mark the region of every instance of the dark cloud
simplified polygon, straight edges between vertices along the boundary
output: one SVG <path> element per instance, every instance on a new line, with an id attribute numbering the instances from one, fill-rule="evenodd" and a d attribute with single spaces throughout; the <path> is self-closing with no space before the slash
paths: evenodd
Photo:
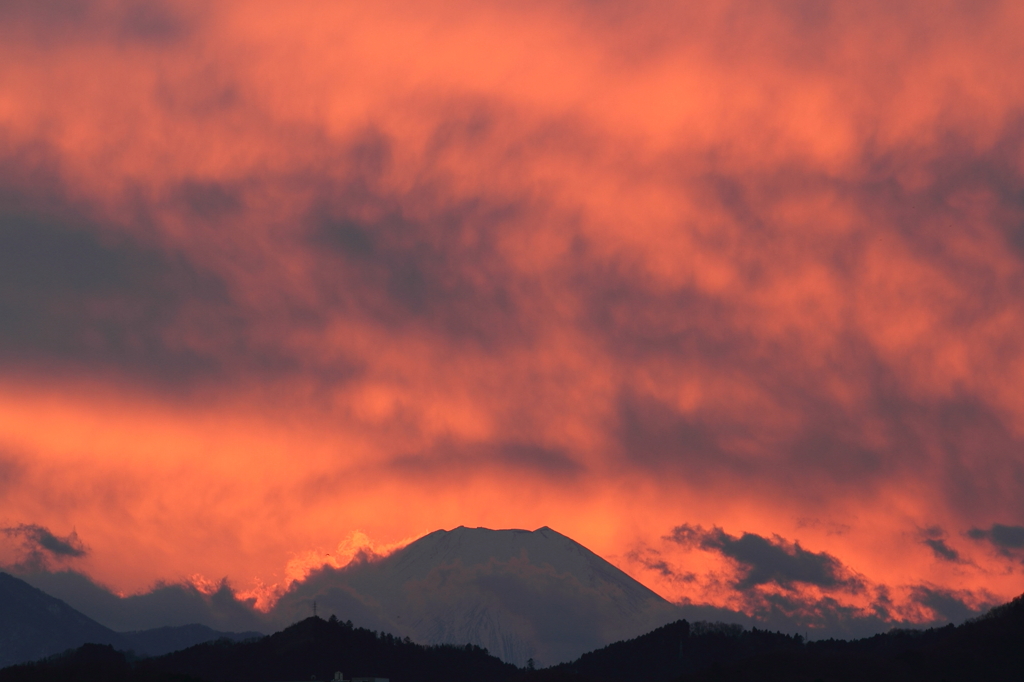
<path id="1" fill-rule="evenodd" d="M 627 559 L 648 569 L 656 571 L 663 577 L 676 582 L 691 583 L 697 579 L 696 573 L 682 571 L 665 560 L 659 551 L 649 548 L 642 548 L 630 551 L 626 555 Z"/>
<path id="2" fill-rule="evenodd" d="M 33 524 L 22 524 L 0 529 L 7 537 L 21 540 L 22 554 L 17 565 L 27 569 L 42 569 L 55 563 L 60 563 L 85 556 L 88 551 L 74 530 L 66 536 L 57 536 L 45 527 Z"/>
<path id="3" fill-rule="evenodd" d="M 333 314 L 359 314 L 398 333 L 423 329 L 454 347 L 465 343 L 493 352 L 531 342 L 533 318 L 541 311 L 532 308 L 534 284 L 508 263 L 497 244 L 502 231 L 513 230 L 524 209 L 515 203 L 479 198 L 463 200 L 443 199 L 443 192 L 426 187 L 405 196 L 376 192 L 357 181 L 324 190 L 309 212 L 308 250 L 317 265 L 314 272 L 323 305 Z"/>
<path id="4" fill-rule="evenodd" d="M 224 183 L 205 181 L 185 180 L 170 192 L 171 204 L 184 209 L 185 213 L 194 218 L 199 218 L 210 221 L 214 221 L 239 213 L 243 207 L 243 201 L 242 192 L 240 188 Z"/>
<path id="5" fill-rule="evenodd" d="M 966 603 L 967 594 L 962 593 L 952 590 L 927 586 L 918 586 L 913 589 L 913 599 L 920 604 L 932 610 L 939 619 L 958 624 L 972 617 L 976 617 L 992 605 L 990 604 L 984 605 L 980 608 L 973 608 Z"/>
<path id="6" fill-rule="evenodd" d="M 74 29 L 76 24 L 81 24 L 93 18 L 94 12 L 95 0 L 5 0 L 0 3 L 0 27 L 5 27 L 9 36 L 17 29 L 24 31 L 31 28 L 32 33 L 30 37 L 37 39 L 45 38 L 48 34 L 68 32 Z"/>
<path id="7" fill-rule="evenodd" d="M 828 268 L 836 286 L 856 289 L 867 262 L 872 233 L 898 236 L 929 275 L 913 285 L 925 288 L 956 282 L 965 295 L 937 304 L 945 308 L 927 337 L 914 342 L 924 351 L 946 346 L 959 330 L 971 329 L 1000 310 L 1011 310 L 1022 291 L 1020 278 L 999 278 L 989 260 L 968 257 L 950 243 L 956 231 L 934 229 L 936 225 L 978 222 L 965 209 L 964 194 L 974 191 L 999 198 L 990 219 L 993 229 L 1015 232 L 1024 221 L 1024 180 L 1016 163 L 1021 145 L 1021 121 L 1013 117 L 997 144 L 980 148 L 971 141 L 948 140 L 931 151 L 935 157 L 908 159 L 866 147 L 863 171 L 841 179 L 820 174 L 812 167 L 786 164 L 746 174 L 712 172 L 689 186 L 705 184 L 708 203 L 728 215 L 719 232 L 721 243 L 700 244 L 708 252 L 728 256 L 744 285 L 718 296 L 689 281 L 670 289 L 652 278 L 636 258 L 600 259 L 590 254 L 573 265 L 578 298 L 586 303 L 585 327 L 623 367 L 657 365 L 682 376 L 743 376 L 750 392 L 763 392 L 765 403 L 789 416 L 799 415 L 799 429 L 780 435 L 776 422 L 759 423 L 755 407 L 739 419 L 732 404 L 716 405 L 710 391 L 695 409 L 680 410 L 668 377 L 661 395 L 625 384 L 620 392 L 612 434 L 628 463 L 701 481 L 713 477 L 729 486 L 742 478 L 775 485 L 814 502 L 841 487 L 860 491 L 924 467 L 941 471 L 941 496 L 956 511 L 976 513 L 1022 504 L 1011 482 L 1024 480 L 1024 465 L 1016 458 L 995 458 L 990 453 L 1018 451 L 1024 444 L 988 396 L 968 390 L 931 398 L 908 389 L 906 367 L 882 351 L 870 328 L 823 318 L 820 335 L 806 316 L 779 336 L 762 321 L 777 317 L 756 296 L 788 280 L 787 264 L 816 262 Z M 794 234 L 774 211 L 778 197 L 829 196 L 869 217 L 866 229 L 790 244 Z M 900 181 L 901 162 L 927 166 L 932 181 L 912 188 Z M 860 395 L 855 409 L 823 388 L 825 375 Z M 864 438 L 865 421 L 879 425 L 883 441 Z M 1007 337 L 998 351 L 1014 357 L 1021 345 Z M 770 444 L 770 456 L 752 456 L 750 444 Z M 829 301 L 824 310 L 847 307 L 850 301 Z M 827 338 L 827 360 L 813 345 Z M 804 484 L 791 486 L 794 475 Z"/>
<path id="8" fill-rule="evenodd" d="M 120 13 L 112 18 L 116 28 L 117 36 L 125 41 L 140 42 L 153 45 L 163 45 L 179 42 L 189 37 L 194 29 L 194 18 L 183 14 L 179 6 L 164 0 L 155 1 L 149 0 L 136 0 L 124 3 Z"/>
<path id="9" fill-rule="evenodd" d="M 935 539 L 927 538 L 922 541 L 926 546 L 930 547 L 937 558 L 947 561 L 957 563 L 961 563 L 962 559 L 958 552 L 954 549 L 948 546 L 943 539 Z"/>
<path id="10" fill-rule="evenodd" d="M 1024 513 L 1024 499 L 1013 492 L 1024 478 L 1024 461 L 1008 457 L 994 457 L 993 453 L 1019 451 L 1024 444 L 1007 422 L 1005 417 L 979 397 L 964 397 L 928 405 L 916 405 L 911 435 L 916 438 L 918 448 L 939 453 L 937 464 L 943 471 L 944 499 L 957 511 L 967 514 Z M 925 429 L 927 424 L 933 424 L 935 429 L 929 434 Z"/>
<path id="11" fill-rule="evenodd" d="M 1017 526 L 994 523 L 989 529 L 973 528 L 967 532 L 967 536 L 978 541 L 987 541 L 1001 553 L 1009 557 L 1018 557 L 1024 554 L 1024 526 Z"/>
<path id="12" fill-rule="evenodd" d="M 197 623 L 220 631 L 267 631 L 272 628 L 267 618 L 249 603 L 238 599 L 225 580 L 211 593 L 205 593 L 188 584 L 158 584 L 146 593 L 121 597 L 82 574 L 74 571 L 15 570 L 19 577 L 41 590 L 66 602 L 72 607 L 115 631 L 130 631 Z"/>
<path id="13" fill-rule="evenodd" d="M 732 536 L 717 527 L 710 530 L 684 524 L 675 528 L 666 539 L 684 546 L 694 547 L 707 551 L 715 551 L 735 561 L 742 567 L 744 574 L 735 584 L 736 589 L 746 591 L 765 584 L 771 583 L 793 590 L 795 582 L 829 589 L 862 587 L 861 581 L 852 576 L 839 560 L 825 552 L 815 553 L 805 550 L 797 543 L 789 544 L 777 536 L 773 541 L 752 533 L 745 533 L 739 537 Z"/>
<path id="14" fill-rule="evenodd" d="M 219 326 L 220 336 L 236 339 L 241 331 L 223 280 L 180 255 L 130 237 L 112 225 L 90 217 L 95 211 L 66 197 L 59 177 L 41 154 L 6 157 L 0 167 L 0 357 L 10 366 L 33 366 L 39 370 L 59 368 L 94 371 L 110 370 L 172 384 L 221 371 L 221 359 L 188 340 L 191 333 L 208 334 Z"/>
<path id="15" fill-rule="evenodd" d="M 758 465 L 734 456 L 718 443 L 717 428 L 702 417 L 681 414 L 678 410 L 651 396 L 639 395 L 632 391 L 625 391 L 619 396 L 618 411 L 617 436 L 623 447 L 624 456 L 633 463 L 655 469 L 681 469 L 699 480 L 729 472 L 747 477 Z"/>
<path id="16" fill-rule="evenodd" d="M 921 530 L 922 537 L 921 542 L 932 550 L 936 558 L 940 560 L 955 563 L 966 563 L 958 551 L 948 545 L 946 541 L 946 533 L 938 525 Z"/>
<path id="17" fill-rule="evenodd" d="M 351 220 L 339 219 L 341 220 L 326 220 L 320 225 L 315 241 L 326 248 L 339 251 L 351 258 L 359 259 L 373 257 L 375 250 L 375 245 L 370 231 L 358 223 Z"/>
<path id="18" fill-rule="evenodd" d="M 811 639 L 823 639 L 832 637 L 849 639 L 871 636 L 905 623 L 877 613 L 866 612 L 827 596 L 819 599 L 808 599 L 797 593 L 778 594 L 758 593 L 750 596 L 746 605 L 758 627 L 764 627 L 785 632 L 795 632 L 806 635 Z"/>
<path id="19" fill-rule="evenodd" d="M 308 361 L 284 349 L 281 336 L 291 330 L 319 322 L 299 304 L 273 316 L 236 300 L 226 278 L 182 252 L 157 243 L 143 228 L 130 232 L 102 217 L 93 207 L 68 197 L 58 171 L 45 151 L 24 149 L 0 159 L 0 357 L 8 372 L 23 371 L 39 373 L 76 372 L 112 375 L 148 384 L 160 390 L 178 391 L 199 384 L 260 376 L 267 378 L 309 370 Z M 244 209 L 243 190 L 232 184 L 184 181 L 159 202 L 140 194 L 134 222 L 146 229 L 159 210 L 174 210 L 189 224 L 217 222 Z M 336 359 L 309 372 L 320 381 L 343 382 L 358 368 Z M 265 341 L 254 341 L 254 328 L 263 327 Z"/>
<path id="20" fill-rule="evenodd" d="M 518 481 L 520 476 L 559 481 L 560 485 L 571 486 L 579 482 L 588 472 L 588 466 L 566 449 L 527 442 L 464 442 L 447 438 L 440 440 L 426 450 L 394 456 L 385 461 L 343 470 L 328 476 L 318 473 L 307 479 L 302 488 L 305 497 L 333 497 L 339 486 L 356 477 L 366 480 L 374 480 L 385 474 L 415 481 L 431 481 L 434 487 L 459 486 L 469 477 L 498 474 Z"/>
<path id="21" fill-rule="evenodd" d="M 163 46 L 181 41 L 191 35 L 195 27 L 195 12 L 185 13 L 181 5 L 163 0 L 121 0 L 117 2 L 103 2 L 99 0 L 3 0 L 0 4 L 0 31 L 10 39 L 15 37 L 46 46 L 105 41 Z"/>
<path id="22" fill-rule="evenodd" d="M 1014 458 L 993 458 L 990 453 L 1021 450 L 1024 446 L 997 409 L 970 395 L 931 399 L 908 395 L 894 371 L 862 344 L 853 342 L 841 352 L 851 365 L 862 368 L 861 376 L 839 378 L 865 394 L 855 413 L 838 403 L 833 395 L 822 392 L 805 370 L 784 354 L 767 361 L 756 354 L 719 357 L 714 354 L 703 356 L 699 371 L 730 369 L 750 378 L 752 390 L 764 390 L 772 408 L 786 415 L 800 415 L 801 428 L 781 433 L 776 424 L 736 410 L 732 404 L 707 403 L 691 410 L 627 385 L 618 394 L 615 419 L 609 423 L 611 437 L 624 463 L 660 474 L 676 474 L 688 480 L 744 489 L 751 484 L 818 505 L 827 505 L 830 498 L 847 491 L 859 493 L 924 467 L 936 473 L 943 502 L 960 512 L 976 514 L 1024 508 L 1024 498 L 1013 494 L 1015 481 L 1024 480 L 1024 463 Z M 885 444 L 865 442 L 863 420 L 869 418 L 881 433 Z M 650 310 L 642 319 L 672 316 L 670 312 Z M 770 454 L 761 448 L 763 443 L 772 443 Z M 792 485 L 795 476 L 802 484 Z M 669 359 L 650 357 L 657 362 Z"/>
<path id="23" fill-rule="evenodd" d="M 949 622 L 960 623 L 983 612 L 988 606 L 973 608 L 967 604 L 974 597 L 970 593 L 952 591 L 932 586 L 916 586 L 911 591 L 911 600 L 933 612 L 934 619 L 921 622 L 917 619 L 908 621 L 893 604 L 887 586 L 877 585 L 872 587 L 872 600 L 866 609 L 841 602 L 830 596 L 814 597 L 794 591 L 784 593 L 748 592 L 745 596 L 744 610 L 751 614 L 751 623 L 757 626 L 789 632 L 796 632 L 807 635 L 811 639 L 839 638 L 850 639 L 868 637 L 895 627 L 918 628 L 939 626 Z"/>
<path id="24" fill-rule="evenodd" d="M 680 291 L 671 296 L 645 291 L 642 278 L 611 272 L 600 279 L 619 283 L 615 290 L 595 283 L 593 301 L 595 319 L 588 329 L 597 338 L 607 339 L 607 352 L 630 367 L 663 362 L 684 376 L 737 372 L 748 378 L 754 391 L 762 391 L 775 408 L 804 415 L 805 430 L 781 436 L 775 426 L 737 413 L 730 401 L 719 405 L 714 396 L 696 409 L 684 411 L 675 403 L 625 384 L 618 394 L 611 434 L 627 463 L 665 473 L 676 472 L 691 480 L 725 483 L 754 480 L 778 484 L 789 495 L 812 496 L 838 485 L 864 487 L 884 478 L 896 466 L 907 465 L 909 457 L 893 463 L 875 446 L 862 445 L 857 420 L 820 389 L 784 349 L 765 348 L 740 327 L 747 326 L 734 302 L 716 301 L 695 291 Z M 866 365 L 879 377 L 875 400 L 879 417 L 890 422 L 898 418 L 890 409 L 893 380 L 865 345 L 851 340 L 841 353 L 853 364 Z M 774 442 L 770 461 L 736 444 Z M 829 485 L 800 487 L 795 492 L 791 483 L 794 468 L 806 479 L 820 479 Z M 894 423 L 896 433 L 905 429 Z"/>
<path id="25" fill-rule="evenodd" d="M 757 354 L 757 341 L 749 336 L 733 333 L 743 312 L 734 300 L 709 294 L 693 284 L 668 289 L 645 273 L 642 259 L 625 257 L 609 258 L 592 253 L 587 238 L 581 234 L 576 249 L 567 259 L 569 274 L 568 284 L 584 306 L 580 325 L 586 332 L 602 342 L 610 355 L 623 360 L 645 362 L 657 358 L 679 361 L 699 358 L 717 363 L 733 359 L 748 358 Z M 673 315 L 664 315 L 664 311 L 673 311 Z"/>
<path id="26" fill-rule="evenodd" d="M 568 482 L 575 480 L 586 472 L 586 467 L 564 450 L 526 442 L 463 444 L 447 441 L 437 445 L 430 453 L 396 457 L 387 464 L 393 472 L 417 475 L 452 476 L 471 474 L 476 471 L 492 468 L 531 473 Z"/>

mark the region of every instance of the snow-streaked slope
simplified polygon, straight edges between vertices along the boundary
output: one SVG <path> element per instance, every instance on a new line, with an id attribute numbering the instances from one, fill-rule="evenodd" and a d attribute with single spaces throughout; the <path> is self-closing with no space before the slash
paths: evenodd
<path id="1" fill-rule="evenodd" d="M 522 665 L 531 657 L 540 666 L 574 659 L 583 653 L 621 639 L 633 637 L 681 617 L 679 609 L 575 541 L 547 527 L 532 531 L 457 527 L 451 531 L 435 531 L 382 560 L 354 564 L 341 570 L 327 569 L 294 586 L 274 610 L 284 619 L 307 616 L 312 600 L 317 600 L 319 613 L 409 637 L 421 643 L 478 644 L 507 661 Z"/>

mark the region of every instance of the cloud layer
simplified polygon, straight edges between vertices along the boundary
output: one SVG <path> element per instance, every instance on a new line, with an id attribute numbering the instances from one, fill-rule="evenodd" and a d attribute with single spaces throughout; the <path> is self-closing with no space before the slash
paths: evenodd
<path id="1" fill-rule="evenodd" d="M 879 604 L 877 587 L 908 614 L 936 594 L 1013 596 L 1022 590 L 1015 532 L 1024 521 L 1024 406 L 1018 389 L 1024 370 L 1024 157 L 1023 12 L 1014 2 L 718 3 L 701 4 L 556 2 L 294 3 L 83 0 L 74 3 L 6 2 L 0 8 L 0 443 L 0 497 L 4 528 L 77 529 L 90 545 L 75 567 L 126 594 L 199 576 L 229 576 L 240 592 L 266 605 L 358 529 L 388 547 L 443 526 L 558 527 L 672 598 L 735 607 L 755 588 L 763 599 L 826 598 L 847 609 Z M 660 539 L 685 520 L 684 543 Z M 8 537 L 11 562 L 26 534 Z"/>
<path id="2" fill-rule="evenodd" d="M 9 540 L 20 541 L 20 551 L 12 565 L 15 567 L 32 570 L 42 570 L 86 555 L 87 551 L 74 530 L 65 537 L 56 536 L 47 528 L 33 524 L 21 524 L 13 527 L 0 528 L 0 530 Z"/>
<path id="3" fill-rule="evenodd" d="M 782 538 L 769 539 L 750 533 L 745 533 L 740 537 L 731 536 L 718 527 L 709 530 L 685 525 L 674 528 L 668 539 L 678 544 L 716 552 L 734 561 L 742 567 L 742 577 L 733 586 L 740 591 L 771 583 L 790 590 L 796 582 L 828 589 L 843 587 L 854 589 L 860 586 L 857 579 L 848 575 L 849 571 L 834 557 L 824 552 L 814 553 L 803 549 L 797 542 L 789 546 Z"/>

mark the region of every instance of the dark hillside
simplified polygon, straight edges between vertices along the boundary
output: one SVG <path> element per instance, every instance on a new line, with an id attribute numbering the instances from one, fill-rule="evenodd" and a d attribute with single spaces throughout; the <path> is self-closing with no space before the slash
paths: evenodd
<path id="1" fill-rule="evenodd" d="M 20 664 L 0 670 L 0 679 L 4 682 L 129 682 L 131 670 L 124 654 L 115 650 L 111 645 L 85 644 L 78 648 L 34 663 Z"/>
<path id="2" fill-rule="evenodd" d="M 48 656 L 88 642 L 125 646 L 125 640 L 118 634 L 73 609 L 65 603 L 46 594 L 25 582 L 6 573 L 0 571 L 0 667 L 7 666 Z"/>
<path id="3" fill-rule="evenodd" d="M 805 642 L 800 637 L 735 626 L 678 621 L 631 640 L 619 642 L 584 655 L 575 661 L 537 672 L 530 676 L 537 682 L 685 682 L 785 680 L 815 682 L 945 680 L 949 682 L 981 680 L 1024 681 L 1024 595 L 960 627 L 949 626 L 924 630 L 899 630 L 855 641 L 834 640 Z"/>
<path id="4" fill-rule="evenodd" d="M 393 682 L 748 682 L 779 680 L 802 682 L 974 681 L 1013 682 L 1024 680 L 1024 597 L 1020 597 L 983 617 L 960 625 L 921 631 L 899 630 L 855 641 L 828 640 L 806 643 L 799 637 L 736 626 L 678 621 L 631 640 L 619 642 L 581 656 L 577 661 L 538 671 L 522 670 L 498 660 L 479 647 L 423 646 L 335 621 L 310 618 L 269 637 L 243 643 L 222 639 L 156 658 L 131 661 L 108 646 L 87 645 L 75 651 L 37 663 L 0 670 L 0 682 L 100 682 L 162 682 L 196 680 L 211 682 L 268 682 L 292 680 L 330 680 L 336 670 L 351 676 L 387 677 Z"/>
<path id="5" fill-rule="evenodd" d="M 708 669 L 680 678 L 686 682 L 720 680 L 820 680 L 827 682 L 871 680 L 880 682 L 942 680 L 953 682 L 978 680 L 1016 682 L 1024 679 L 1024 595 L 960 627 L 949 626 L 922 631 L 902 630 L 850 642 L 832 640 L 808 643 L 802 651 L 774 651 L 743 660 L 726 663 L 715 669 Z"/>
<path id="6" fill-rule="evenodd" d="M 233 632 L 220 632 L 198 623 L 180 626 L 168 626 L 139 631 L 119 633 L 129 650 L 140 656 L 159 656 L 184 649 L 201 643 L 213 641 L 224 638 L 234 641 L 241 641 L 261 638 L 266 635 L 255 631 L 237 633 Z"/>
<path id="7" fill-rule="evenodd" d="M 790 652 L 799 654 L 804 647 L 802 638 L 755 629 L 746 630 L 737 625 L 699 623 L 691 624 L 683 620 L 662 627 L 635 639 L 616 643 L 582 656 L 576 661 L 544 670 L 539 675 L 552 680 L 569 679 L 620 682 L 639 680 L 650 682 L 667 681 L 726 662 L 744 660 L 770 652 Z"/>
<path id="8" fill-rule="evenodd" d="M 503 662 L 478 647 L 433 646 L 427 647 L 337 621 L 308 618 L 276 634 L 253 641 L 236 643 L 225 640 L 203 644 L 157 658 L 140 661 L 135 668 L 140 673 L 174 673 L 216 682 L 268 682 L 287 680 L 331 679 L 336 671 L 343 672 L 346 678 L 357 676 L 387 677 L 393 682 L 504 682 L 519 672 L 515 666 Z"/>
<path id="9" fill-rule="evenodd" d="M 504 663 L 478 647 L 433 646 L 426 647 L 336 621 L 309 618 L 273 635 L 257 640 L 237 642 L 226 639 L 201 644 L 160 657 L 131 660 L 111 647 L 87 644 L 77 649 L 33 663 L 9 667 L 0 671 L 0 682 L 161 682 L 195 680 L 210 682 L 276 682 L 292 680 L 331 680 L 336 670 L 343 672 L 347 680 L 357 676 L 387 677 L 393 682 L 505 682 L 520 673 L 515 666 Z"/>

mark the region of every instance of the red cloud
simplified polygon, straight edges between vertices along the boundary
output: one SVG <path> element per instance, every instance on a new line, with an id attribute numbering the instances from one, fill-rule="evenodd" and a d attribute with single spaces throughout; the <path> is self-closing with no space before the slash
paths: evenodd
<path id="1" fill-rule="evenodd" d="M 362 528 L 386 544 L 443 526 L 557 526 L 604 554 L 627 555 L 634 542 L 653 541 L 680 519 L 794 538 L 806 518 L 800 539 L 881 583 L 1019 592 L 1000 554 L 938 562 L 917 529 L 938 525 L 954 534 L 1021 521 L 1021 332 L 1024 106 L 1019 8 L 1008 3 L 713 3 L 701 5 L 558 3 L 227 3 L 217 4 L 76 2 L 72 20 L 46 3 L 6 3 L 0 54 L 0 444 L 17 483 L 0 487 L 10 522 L 88 528 L 93 574 L 128 590 L 197 572 L 279 583 L 289 559 Z M 679 599 L 687 588 L 652 571 L 644 577 Z"/>

